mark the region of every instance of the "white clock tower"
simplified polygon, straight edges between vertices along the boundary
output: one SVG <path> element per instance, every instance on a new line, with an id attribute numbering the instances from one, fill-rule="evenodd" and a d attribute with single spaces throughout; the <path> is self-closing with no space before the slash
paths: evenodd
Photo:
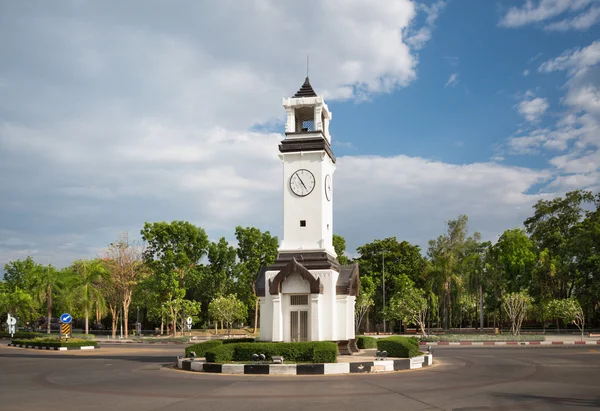
<path id="1" fill-rule="evenodd" d="M 257 279 L 257 291 L 260 301 L 261 340 L 274 341 L 309 341 L 330 340 L 339 341 L 341 352 L 350 351 L 354 337 L 354 303 L 359 288 L 358 265 L 340 266 L 333 245 L 333 178 L 336 160 L 332 151 L 329 126 L 332 116 L 322 96 L 316 94 L 307 78 L 299 91 L 293 97 L 282 99 L 287 116 L 284 139 L 279 146 L 280 158 L 283 164 L 283 233 L 276 262 L 271 266 L 264 268 Z"/>
<path id="2" fill-rule="evenodd" d="M 315 94 L 307 78 L 302 87 L 292 98 L 283 99 L 283 105 L 287 114 L 285 138 L 279 147 L 283 168 L 283 217 L 283 236 L 279 252 L 305 252 L 316 251 L 325 252 L 335 259 L 337 256 L 333 248 L 332 235 L 333 212 L 332 201 L 332 181 L 335 168 L 335 158 L 330 146 L 329 123 L 332 117 L 322 97 Z"/>

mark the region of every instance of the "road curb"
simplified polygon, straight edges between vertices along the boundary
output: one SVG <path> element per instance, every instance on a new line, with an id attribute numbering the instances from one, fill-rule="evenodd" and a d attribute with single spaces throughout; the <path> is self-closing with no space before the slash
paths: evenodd
<path id="1" fill-rule="evenodd" d="M 74 350 L 89 350 L 98 349 L 100 348 L 96 346 L 92 346 L 70 347 L 42 347 L 29 345 L 13 344 L 8 344 L 8 346 L 12 346 L 12 347 L 32 349 L 45 350 L 63 351 Z"/>
<path id="2" fill-rule="evenodd" d="M 480 342 L 472 341 L 450 342 L 420 342 L 420 346 L 503 346 L 534 345 L 538 346 L 541 345 L 545 346 L 554 345 L 600 345 L 600 340 L 596 341 L 579 341 L 567 340 L 565 341 L 478 341 Z"/>
<path id="3" fill-rule="evenodd" d="M 427 354 L 410 358 L 340 363 L 302 364 L 226 364 L 208 363 L 202 360 L 177 357 L 177 368 L 186 371 L 241 375 L 323 375 L 334 375 L 360 373 L 367 373 L 386 372 L 424 368 L 433 364 L 433 354 Z"/>

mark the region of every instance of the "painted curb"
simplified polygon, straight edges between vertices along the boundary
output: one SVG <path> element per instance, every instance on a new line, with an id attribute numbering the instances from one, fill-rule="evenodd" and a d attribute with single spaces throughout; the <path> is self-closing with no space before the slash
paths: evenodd
<path id="1" fill-rule="evenodd" d="M 580 341 L 568 340 L 566 341 L 489 341 L 477 342 L 473 341 L 451 342 L 420 342 L 420 346 L 501 346 L 534 345 L 600 345 L 600 340 L 596 341 Z"/>
<path id="2" fill-rule="evenodd" d="M 181 370 L 236 375 L 331 375 L 335 375 L 359 373 L 373 373 L 417 369 L 433 365 L 433 354 L 425 354 L 412 358 L 368 361 L 345 363 L 301 364 L 225 364 L 209 363 L 199 360 L 177 357 L 177 368 Z"/>
<path id="3" fill-rule="evenodd" d="M 32 349 L 45 350 L 63 351 L 74 350 L 88 350 L 99 349 L 99 347 L 92 346 L 70 347 L 42 347 L 27 345 L 13 344 L 9 344 L 6 346 L 12 346 L 12 347 Z"/>

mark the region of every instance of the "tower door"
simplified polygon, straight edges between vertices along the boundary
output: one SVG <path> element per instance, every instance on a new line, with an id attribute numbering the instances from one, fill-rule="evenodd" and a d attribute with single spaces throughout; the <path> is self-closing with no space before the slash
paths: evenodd
<path id="1" fill-rule="evenodd" d="M 290 313 L 290 341 L 295 342 L 308 341 L 308 310 L 291 310 Z"/>

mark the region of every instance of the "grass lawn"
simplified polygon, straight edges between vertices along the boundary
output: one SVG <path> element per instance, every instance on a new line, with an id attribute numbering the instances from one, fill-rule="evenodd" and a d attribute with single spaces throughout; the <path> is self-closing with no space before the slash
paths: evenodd
<path id="1" fill-rule="evenodd" d="M 497 341 L 501 342 L 504 341 L 515 341 L 519 342 L 524 341 L 544 341 L 546 338 L 542 335 L 522 335 L 514 336 L 510 334 L 501 334 L 497 335 L 483 334 L 446 334 L 438 336 L 432 335 L 425 337 L 421 337 L 419 341 L 428 342 L 452 342 L 469 341 L 474 342 Z"/>

